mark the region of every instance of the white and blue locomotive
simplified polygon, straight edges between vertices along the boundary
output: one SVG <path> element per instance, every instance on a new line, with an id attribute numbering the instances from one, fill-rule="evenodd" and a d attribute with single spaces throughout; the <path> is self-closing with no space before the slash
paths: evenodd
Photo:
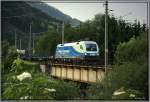
<path id="1" fill-rule="evenodd" d="M 55 58 L 78 58 L 93 57 L 98 57 L 99 55 L 99 48 L 97 43 L 93 41 L 81 41 L 77 42 L 69 43 L 62 44 L 58 44 L 56 50 L 55 54 Z"/>

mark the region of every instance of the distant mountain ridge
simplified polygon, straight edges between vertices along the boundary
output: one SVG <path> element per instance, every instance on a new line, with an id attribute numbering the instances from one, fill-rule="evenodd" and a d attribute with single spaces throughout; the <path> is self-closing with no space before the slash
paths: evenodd
<path id="1" fill-rule="evenodd" d="M 81 21 L 80 21 L 77 19 L 73 18 L 70 16 L 65 14 L 56 8 L 49 5 L 43 2 L 39 3 L 40 2 L 33 2 L 35 3 L 31 2 L 28 2 L 28 4 L 35 8 L 36 8 L 47 14 L 48 14 L 48 15 L 60 20 L 65 22 L 69 22 L 71 25 L 72 26 L 76 27 L 80 25 Z"/>

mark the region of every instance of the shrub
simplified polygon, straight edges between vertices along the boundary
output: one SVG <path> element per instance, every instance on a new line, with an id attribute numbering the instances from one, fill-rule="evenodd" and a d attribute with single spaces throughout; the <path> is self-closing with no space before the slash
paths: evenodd
<path id="1" fill-rule="evenodd" d="M 20 74 L 22 72 L 26 72 L 26 71 L 31 73 L 35 73 L 40 72 L 40 69 L 39 64 L 28 62 L 30 61 L 24 61 L 19 58 L 15 60 L 14 61 L 12 65 L 11 73 Z"/>
<path id="2" fill-rule="evenodd" d="M 10 73 L 4 75 L 4 80 L 2 84 L 2 98 L 3 100 L 8 99 L 41 99 L 39 100 L 48 99 L 75 99 L 79 97 L 79 89 L 75 83 L 67 82 L 62 81 L 64 80 L 56 80 L 45 74 L 40 72 L 39 69 L 40 69 L 38 64 L 36 64 L 29 62 L 21 60 L 18 58 L 13 62 L 12 69 Z"/>
<path id="3" fill-rule="evenodd" d="M 2 72 L 4 73 L 8 73 L 11 69 L 12 62 L 18 57 L 18 55 L 16 49 L 13 47 L 12 46 L 10 47 L 8 42 L 7 41 L 3 41 L 2 44 Z"/>
<path id="4" fill-rule="evenodd" d="M 55 94 L 54 99 L 60 100 L 61 98 L 61 100 L 68 99 L 79 99 L 80 96 L 79 91 L 79 87 L 77 86 L 78 85 L 72 82 L 65 82 L 62 80 L 60 80 L 56 81 L 56 80 L 51 84 L 52 86 L 53 87 L 57 90 Z"/>
<path id="5" fill-rule="evenodd" d="M 139 37 L 135 38 L 133 36 L 129 42 L 118 45 L 117 50 L 115 56 L 116 60 L 116 64 L 112 66 L 112 71 L 107 74 L 102 82 L 99 82 L 94 85 L 90 85 L 92 86 L 88 89 L 90 90 L 93 90 L 93 92 L 87 94 L 92 98 L 99 99 L 131 99 L 131 97 L 129 97 L 129 93 L 134 94 L 133 96 L 135 95 L 134 99 L 148 99 L 148 56 L 147 58 L 148 53 L 148 49 L 147 34 L 143 33 L 145 34 L 141 34 Z M 114 92 L 117 90 L 121 88 L 122 87 L 124 87 L 124 90 L 127 91 L 126 94 L 120 96 L 120 95 L 113 97 L 112 97 Z"/>
<path id="6" fill-rule="evenodd" d="M 136 38 L 135 37 L 131 38 L 129 42 L 125 43 L 120 43 L 118 46 L 115 54 L 116 64 L 120 64 L 126 62 L 124 63 L 129 62 L 135 62 L 141 64 L 142 64 L 148 61 L 148 46 L 147 35 L 146 33 L 142 33 L 141 35 Z"/>
<path id="7" fill-rule="evenodd" d="M 113 101 L 114 100 L 118 99 L 116 100 L 121 99 L 129 99 L 131 100 L 136 99 L 140 99 L 137 97 L 141 97 L 144 95 L 142 93 L 136 90 L 130 89 L 124 89 L 124 87 L 119 88 L 118 90 L 114 91 L 113 95 L 112 96 Z"/>

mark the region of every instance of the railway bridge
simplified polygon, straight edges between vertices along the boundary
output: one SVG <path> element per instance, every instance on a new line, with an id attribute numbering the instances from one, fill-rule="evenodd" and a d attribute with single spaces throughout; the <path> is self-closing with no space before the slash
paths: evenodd
<path id="1" fill-rule="evenodd" d="M 88 63 L 91 62 L 87 60 L 87 62 L 86 62 L 83 60 L 76 59 L 76 61 L 70 62 L 66 62 L 65 59 L 64 59 L 60 61 L 59 61 L 55 59 L 51 58 L 52 59 L 42 60 L 31 60 L 32 62 L 39 63 L 40 67 L 42 71 L 42 72 L 50 74 L 53 77 L 60 78 L 69 80 L 74 81 L 85 83 L 91 83 L 95 82 L 100 81 L 104 78 L 105 74 L 105 70 L 104 65 L 100 64 L 102 65 L 98 65 L 95 63 L 96 64 L 92 64 Z M 111 68 L 107 68 L 107 71 L 111 70 Z M 83 63 L 80 63 L 81 62 Z"/>

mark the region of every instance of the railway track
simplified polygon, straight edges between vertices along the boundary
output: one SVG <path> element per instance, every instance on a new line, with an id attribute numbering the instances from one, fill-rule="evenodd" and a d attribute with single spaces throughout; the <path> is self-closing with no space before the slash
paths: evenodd
<path id="1" fill-rule="evenodd" d="M 104 66 L 104 59 L 100 58 L 102 59 L 96 58 L 92 57 L 94 58 L 60 58 L 46 57 L 29 57 L 31 58 L 27 57 L 21 57 L 21 59 L 30 61 L 35 62 L 43 63 L 47 63 L 52 65 L 57 64 L 59 65 L 60 64 L 64 66 L 87 66 L 100 67 Z"/>

